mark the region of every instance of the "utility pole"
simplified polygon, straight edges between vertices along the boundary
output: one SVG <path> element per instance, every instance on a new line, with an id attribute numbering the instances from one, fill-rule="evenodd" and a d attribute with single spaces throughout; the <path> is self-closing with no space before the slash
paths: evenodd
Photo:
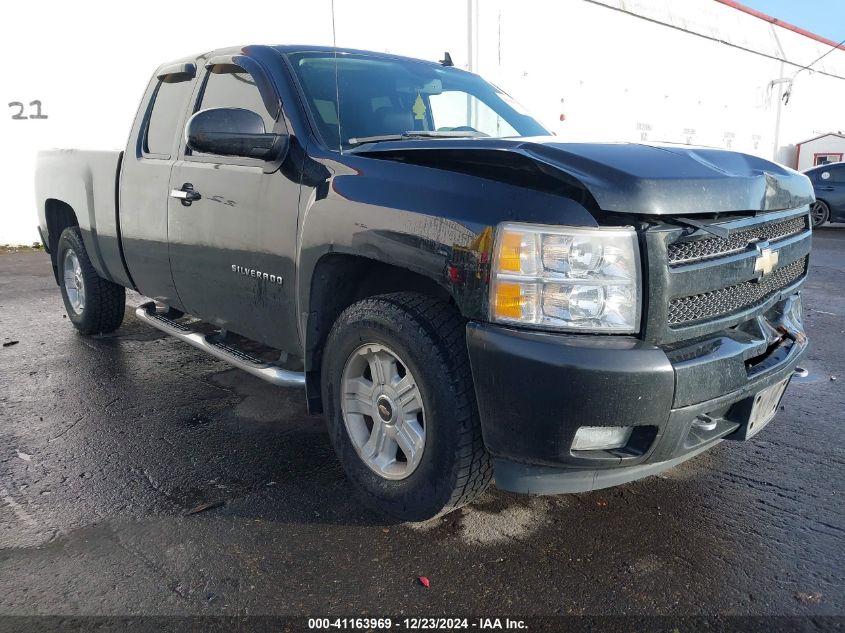
<path id="1" fill-rule="evenodd" d="M 473 0 L 467 0 L 467 70 L 471 72 L 473 71 L 473 33 L 474 27 Z"/>
<path id="2" fill-rule="evenodd" d="M 474 23 L 473 0 L 467 0 L 467 70 L 473 73 L 474 65 Z M 467 94 L 466 103 L 466 119 L 467 125 L 472 125 L 472 100 L 469 94 Z"/>
<path id="3" fill-rule="evenodd" d="M 774 140 L 773 159 L 776 163 L 778 159 L 781 122 L 781 116 L 783 104 L 783 81 L 777 81 L 778 88 L 777 105 L 775 126 L 774 135 Z M 784 62 L 780 61 L 780 78 L 784 77 Z"/>

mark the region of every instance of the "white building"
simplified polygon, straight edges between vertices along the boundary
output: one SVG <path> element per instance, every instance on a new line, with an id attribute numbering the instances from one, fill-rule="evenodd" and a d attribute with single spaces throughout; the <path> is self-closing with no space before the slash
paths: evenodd
<path id="1" fill-rule="evenodd" d="M 800 70 L 831 50 L 834 43 L 740 6 L 731 0 L 435 0 L 421 4 L 384 0 L 335 0 L 336 44 L 437 60 L 448 49 L 456 65 L 474 70 L 508 91 L 564 140 L 668 141 L 733 148 L 796 166 L 797 142 L 845 127 L 845 50 L 836 49 L 806 70 Z M 121 148 L 148 78 L 159 63 L 191 53 L 242 43 L 332 43 L 331 0 L 296 3 L 256 0 L 233 16 L 231 3 L 220 0 L 181 0 L 177 11 L 165 0 L 133 2 L 43 0 L 39 3 L 7 3 L 0 30 L 8 61 L 0 90 L 0 107 L 10 103 L 0 121 L 0 170 L 5 196 L 0 215 L 0 243 L 31 243 L 37 239 L 32 177 L 36 150 L 50 147 Z"/>
<path id="2" fill-rule="evenodd" d="M 814 166 L 842 161 L 845 154 L 845 135 L 837 133 L 828 133 L 797 143 L 797 153 L 796 162 L 798 170 L 803 171 Z"/>

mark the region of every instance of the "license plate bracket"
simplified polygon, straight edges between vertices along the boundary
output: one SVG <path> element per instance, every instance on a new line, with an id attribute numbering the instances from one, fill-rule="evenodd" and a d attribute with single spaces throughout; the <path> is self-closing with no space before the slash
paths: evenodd
<path id="1" fill-rule="evenodd" d="M 744 420 L 740 426 L 729 438 L 736 440 L 748 440 L 761 431 L 774 418 L 790 380 L 787 378 L 763 389 L 740 405 L 739 418 Z"/>

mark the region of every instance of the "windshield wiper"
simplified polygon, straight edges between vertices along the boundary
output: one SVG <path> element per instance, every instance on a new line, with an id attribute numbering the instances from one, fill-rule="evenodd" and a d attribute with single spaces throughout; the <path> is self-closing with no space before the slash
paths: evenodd
<path id="1" fill-rule="evenodd" d="M 354 146 L 362 145 L 368 143 L 398 141 L 417 138 L 466 138 L 489 137 L 486 133 L 475 131 L 408 131 L 401 134 L 380 135 L 350 138 L 348 144 Z"/>
<path id="2" fill-rule="evenodd" d="M 693 219 L 682 217 L 673 217 L 670 219 L 676 223 L 702 230 L 715 236 L 724 239 L 730 236 L 730 230 L 724 227 L 719 226 L 715 224 L 708 224 Z"/>

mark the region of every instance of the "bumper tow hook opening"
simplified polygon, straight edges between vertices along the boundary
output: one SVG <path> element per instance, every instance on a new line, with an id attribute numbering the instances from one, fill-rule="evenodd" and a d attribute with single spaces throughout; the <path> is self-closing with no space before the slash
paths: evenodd
<path id="1" fill-rule="evenodd" d="M 705 414 L 701 414 L 694 419 L 693 425 L 698 429 L 704 431 L 711 431 L 715 429 L 717 425 L 717 421 Z"/>

